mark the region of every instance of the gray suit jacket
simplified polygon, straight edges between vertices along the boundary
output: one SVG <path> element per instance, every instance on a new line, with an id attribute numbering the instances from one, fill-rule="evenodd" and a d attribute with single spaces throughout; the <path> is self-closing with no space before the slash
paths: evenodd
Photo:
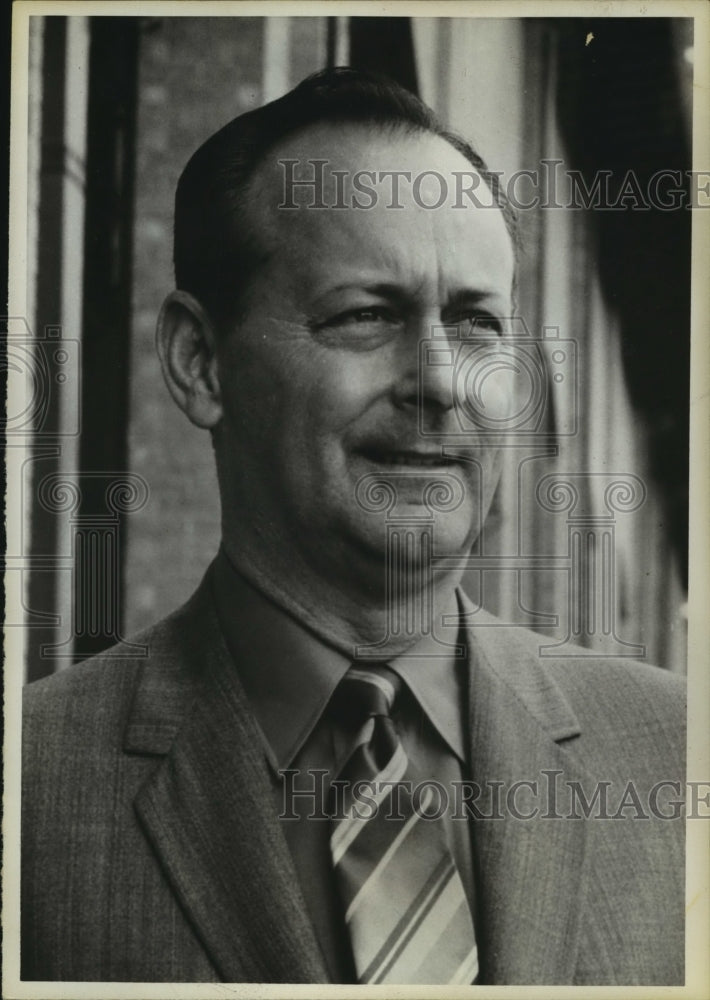
<path id="1" fill-rule="evenodd" d="M 23 776 L 22 977 L 30 980 L 328 982 L 328 976 L 273 805 L 272 783 L 256 726 L 217 622 L 208 576 L 189 604 L 139 637 L 150 651 L 147 660 L 122 658 L 120 647 L 26 688 Z M 649 790 L 660 780 L 684 782 L 684 685 L 666 672 L 642 665 L 605 659 L 540 659 L 539 638 L 523 629 L 502 627 L 490 616 L 478 611 L 468 639 L 475 663 L 470 708 L 470 747 L 473 776 L 482 789 L 472 823 L 483 983 L 679 984 L 683 982 L 684 822 L 660 818 L 671 806 L 649 809 Z M 576 781 L 589 801 L 599 781 L 607 783 L 607 806 L 592 806 L 590 819 L 572 799 Z M 510 798 L 514 782 L 538 782 L 536 801 L 528 785 Z M 535 819 L 515 818 L 534 810 Z"/>

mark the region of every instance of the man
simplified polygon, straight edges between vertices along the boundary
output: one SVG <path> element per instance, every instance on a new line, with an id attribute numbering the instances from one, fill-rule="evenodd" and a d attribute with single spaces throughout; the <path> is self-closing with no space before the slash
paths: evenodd
<path id="1" fill-rule="evenodd" d="M 504 422 L 512 404 L 504 365 L 494 362 L 509 329 L 515 262 L 512 218 L 494 178 L 470 147 L 445 131 L 413 96 L 391 84 L 347 70 L 319 73 L 282 99 L 227 125 L 194 154 L 178 185 L 175 227 L 176 290 L 166 301 L 159 321 L 158 348 L 169 391 L 192 422 L 212 433 L 222 506 L 222 549 L 190 603 L 139 638 L 149 649 L 145 662 L 112 651 L 28 688 L 25 725 L 23 899 L 23 978 L 52 980 L 655 984 L 683 982 L 683 829 L 677 805 L 683 782 L 683 700 L 679 682 L 658 669 L 603 659 L 542 660 L 536 637 L 476 611 L 457 585 L 499 479 L 500 449 L 470 421 L 462 438 L 462 408 L 449 363 L 421 365 L 421 346 L 435 335 L 447 350 L 470 338 L 469 360 L 487 358 L 486 418 Z"/>

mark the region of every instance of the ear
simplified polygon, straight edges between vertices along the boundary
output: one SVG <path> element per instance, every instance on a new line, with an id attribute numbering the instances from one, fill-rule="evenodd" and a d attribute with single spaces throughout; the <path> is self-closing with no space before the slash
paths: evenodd
<path id="1" fill-rule="evenodd" d="M 215 348 L 216 335 L 209 317 L 198 301 L 188 293 L 179 290 L 170 293 L 163 304 L 157 324 L 156 345 L 165 381 L 173 398 L 194 425 L 209 430 L 217 425 L 223 414 Z"/>

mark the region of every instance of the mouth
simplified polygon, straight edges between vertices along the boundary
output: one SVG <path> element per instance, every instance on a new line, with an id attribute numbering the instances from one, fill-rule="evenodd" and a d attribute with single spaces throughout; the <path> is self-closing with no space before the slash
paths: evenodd
<path id="1" fill-rule="evenodd" d="M 393 468 L 393 467 L 442 470 L 459 465 L 459 461 L 454 457 L 443 455 L 440 450 L 428 449 L 401 449 L 373 446 L 360 449 L 358 453 L 369 462 L 383 468 Z"/>

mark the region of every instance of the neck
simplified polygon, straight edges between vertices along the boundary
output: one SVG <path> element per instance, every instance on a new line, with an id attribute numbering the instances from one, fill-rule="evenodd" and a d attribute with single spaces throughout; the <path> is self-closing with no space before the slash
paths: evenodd
<path id="1" fill-rule="evenodd" d="M 348 588 L 341 579 L 325 580 L 302 566 L 272 567 L 262 560 L 250 558 L 243 546 L 235 545 L 225 538 L 223 546 L 232 564 L 252 585 L 326 641 L 353 658 L 367 656 L 370 648 L 374 657 L 391 657 L 404 653 L 434 628 L 444 612 L 449 612 L 454 604 L 454 593 L 462 572 L 423 574 L 414 569 L 387 588 L 384 563 L 380 568 L 379 578 L 368 587 Z"/>

